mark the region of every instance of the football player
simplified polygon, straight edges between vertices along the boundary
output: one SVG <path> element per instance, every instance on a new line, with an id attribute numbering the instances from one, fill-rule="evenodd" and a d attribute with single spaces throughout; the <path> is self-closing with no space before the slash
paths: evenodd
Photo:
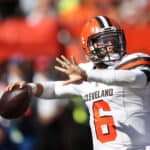
<path id="1" fill-rule="evenodd" d="M 20 88 L 24 86 L 30 86 L 34 95 L 40 97 L 47 99 L 70 97 L 76 96 L 81 96 L 88 108 L 90 116 L 90 124 L 93 142 L 93 150 L 145 150 L 145 146 L 150 145 L 150 99 L 149 101 L 150 93 L 150 56 L 143 53 L 136 53 L 128 55 L 126 53 L 126 42 L 124 32 L 120 26 L 113 20 L 105 16 L 97 16 L 92 18 L 86 22 L 81 33 L 81 43 L 86 56 L 90 62 L 78 65 L 74 57 L 70 60 L 63 56 L 55 59 L 60 65 L 54 67 L 59 71 L 68 75 L 68 80 L 64 81 L 47 82 L 39 83 L 38 84 L 21 82 L 8 85 L 6 90 L 12 90 L 14 86 L 20 86 Z"/>

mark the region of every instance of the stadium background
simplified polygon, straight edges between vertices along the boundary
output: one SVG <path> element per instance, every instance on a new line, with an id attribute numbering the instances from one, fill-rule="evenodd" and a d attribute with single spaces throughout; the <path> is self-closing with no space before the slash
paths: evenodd
<path id="1" fill-rule="evenodd" d="M 2 92 L 8 83 L 23 80 L 30 82 L 34 82 L 52 80 L 65 79 L 65 76 L 58 74 L 59 73 L 52 68 L 55 63 L 55 57 L 63 54 L 69 57 L 72 55 L 77 56 L 77 62 L 86 62 L 79 41 L 81 27 L 88 18 L 98 15 L 105 15 L 114 18 L 121 24 L 125 31 L 127 40 L 127 53 L 137 52 L 137 51 L 150 53 L 149 49 L 150 45 L 150 0 L 0 0 L 0 88 Z M 88 123 L 88 114 L 85 106 L 80 98 L 76 97 L 74 99 L 60 101 L 55 100 L 50 102 L 44 102 L 39 99 L 35 99 L 23 117 L 15 120 L 6 120 L 0 117 L 0 150 L 80 150 L 82 149 L 91 150 L 92 148 L 90 131 Z"/>

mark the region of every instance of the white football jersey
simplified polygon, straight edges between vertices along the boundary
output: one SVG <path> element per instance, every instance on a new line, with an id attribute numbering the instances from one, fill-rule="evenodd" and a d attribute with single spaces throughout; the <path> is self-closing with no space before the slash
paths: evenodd
<path id="1" fill-rule="evenodd" d="M 59 87 L 55 89 L 56 93 L 60 96 L 63 95 L 63 91 L 67 91 L 68 88 L 68 95 L 74 90 L 74 95 L 81 95 L 83 100 L 87 106 L 90 114 L 90 125 L 92 133 L 93 143 L 93 149 L 96 150 L 145 150 L 146 145 L 150 145 L 150 89 L 150 85 L 148 81 L 147 84 L 144 88 L 132 88 L 119 85 L 119 86 L 112 85 L 108 85 L 98 82 L 84 82 L 79 85 L 73 85 L 73 84 L 66 86 L 66 90 L 62 89 Z M 136 53 L 129 55 L 125 56 L 122 60 L 115 65 L 110 68 L 113 69 L 134 69 L 136 68 L 141 70 L 150 71 L 150 58 L 148 55 L 141 53 Z M 87 63 L 85 64 L 80 64 L 81 67 L 86 70 L 93 68 L 93 63 Z"/>

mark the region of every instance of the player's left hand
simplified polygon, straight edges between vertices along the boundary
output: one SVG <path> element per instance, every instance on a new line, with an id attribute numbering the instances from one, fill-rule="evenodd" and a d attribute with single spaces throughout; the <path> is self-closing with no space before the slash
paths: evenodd
<path id="1" fill-rule="evenodd" d="M 61 55 L 59 59 L 57 56 L 56 61 L 61 65 L 59 66 L 55 66 L 54 68 L 59 71 L 66 74 L 67 75 L 69 79 L 65 81 L 64 80 L 64 85 L 70 84 L 72 83 L 76 83 L 78 84 L 85 80 L 87 80 L 87 76 L 85 71 L 84 70 L 80 68 L 75 59 L 72 55 L 71 60 L 68 60 L 65 56 Z"/>

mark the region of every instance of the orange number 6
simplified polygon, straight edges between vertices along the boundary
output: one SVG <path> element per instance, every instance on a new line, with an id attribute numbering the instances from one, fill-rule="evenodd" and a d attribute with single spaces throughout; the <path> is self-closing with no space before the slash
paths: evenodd
<path id="1" fill-rule="evenodd" d="M 94 117 L 94 121 L 96 132 L 97 137 L 100 142 L 103 143 L 115 140 L 115 139 L 117 135 L 115 126 L 113 118 L 111 115 L 103 115 L 100 111 L 101 109 L 104 113 L 104 114 L 111 111 L 110 107 L 108 103 L 106 101 L 100 100 L 101 101 L 94 102 L 93 107 Z"/>

